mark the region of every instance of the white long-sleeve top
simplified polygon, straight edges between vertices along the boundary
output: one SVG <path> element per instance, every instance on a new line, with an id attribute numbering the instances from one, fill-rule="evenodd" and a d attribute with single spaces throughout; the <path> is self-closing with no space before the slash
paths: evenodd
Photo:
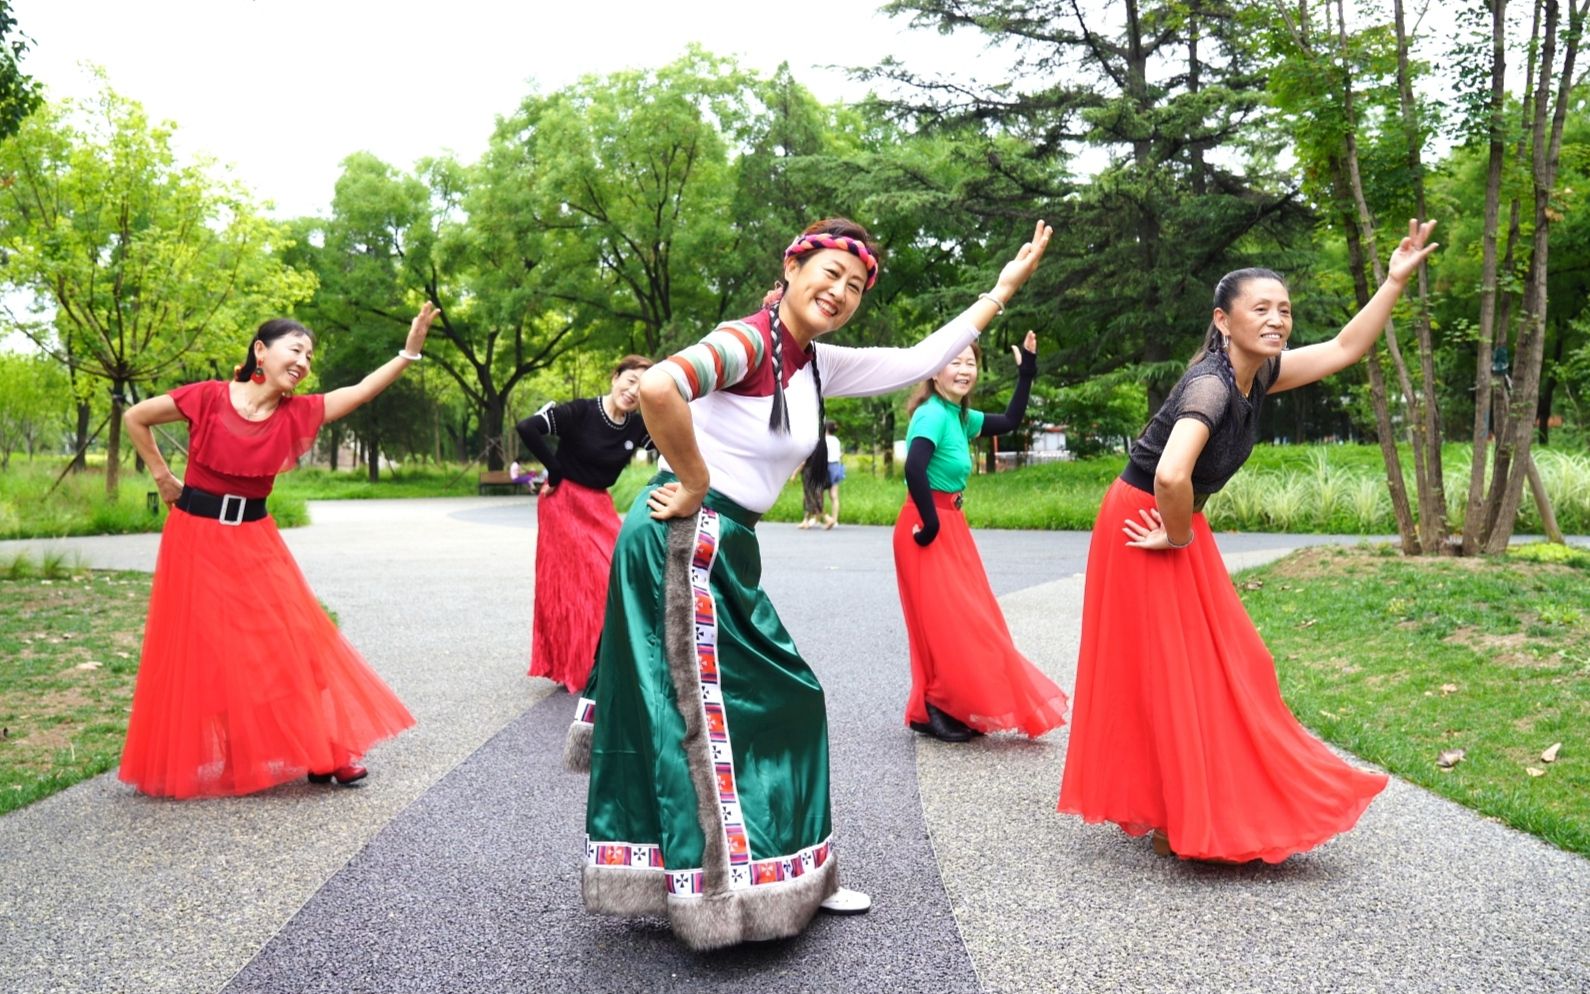
<path id="1" fill-rule="evenodd" d="M 697 443 L 710 474 L 710 487 L 750 511 L 763 514 L 772 506 L 792 472 L 811 454 L 819 439 L 818 396 L 811 365 L 817 363 L 824 397 L 873 396 L 904 388 L 935 374 L 979 336 L 975 324 L 959 317 L 912 346 L 904 348 L 854 348 L 815 343 L 810 353 L 801 349 L 788 332 L 781 329 L 784 389 L 790 428 L 788 435 L 769 427 L 773 401 L 772 328 L 768 310 L 743 319 L 721 325 L 699 342 L 669 357 L 659 365 L 672 375 L 683 397 L 690 403 Z"/>

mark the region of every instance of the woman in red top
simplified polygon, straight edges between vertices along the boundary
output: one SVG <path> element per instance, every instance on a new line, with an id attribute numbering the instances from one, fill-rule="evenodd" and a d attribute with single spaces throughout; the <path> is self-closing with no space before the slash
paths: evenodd
<path id="1" fill-rule="evenodd" d="M 160 544 L 133 704 L 119 777 L 154 796 L 243 795 L 307 775 L 312 782 L 350 784 L 368 774 L 356 761 L 369 746 L 414 724 L 410 713 L 339 632 L 315 598 L 264 507 L 277 473 L 290 469 L 311 446 L 320 425 L 340 419 L 377 396 L 418 358 L 437 310 L 428 301 L 412 324 L 403 350 L 357 384 L 321 394 L 294 396 L 294 390 L 309 373 L 314 341 L 305 326 L 284 318 L 262 323 L 234 380 L 195 383 L 133 405 L 123 417 L 130 440 L 150 468 L 162 498 L 172 507 Z M 186 479 L 176 479 L 154 443 L 151 426 L 183 420 L 190 424 Z"/>

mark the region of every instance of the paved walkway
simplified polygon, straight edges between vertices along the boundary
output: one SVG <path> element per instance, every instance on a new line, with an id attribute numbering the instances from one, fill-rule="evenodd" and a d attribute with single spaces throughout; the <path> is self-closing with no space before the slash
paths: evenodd
<path id="1" fill-rule="evenodd" d="M 845 527 L 826 534 L 762 525 L 768 590 L 829 692 L 837 836 L 846 882 L 873 893 L 876 910 L 862 919 L 820 919 L 801 937 L 701 958 L 680 948 L 662 926 L 585 916 L 577 895 L 585 778 L 563 772 L 558 762 L 571 699 L 523 675 L 530 613 L 533 510 L 528 499 L 315 503 L 313 526 L 286 533 L 295 555 L 348 634 L 415 712 L 420 726 L 371 753 L 372 778 L 351 790 L 291 785 L 248 798 L 177 803 L 148 800 L 104 776 L 0 820 L 0 991 L 54 992 L 661 990 L 1084 991 L 1590 991 L 1590 864 L 1395 780 L 1352 833 L 1277 867 L 1212 867 L 1154 858 L 1145 843 L 1053 812 L 1066 739 L 1064 729 L 1037 743 L 994 737 L 956 748 L 918 739 L 899 724 L 908 673 L 886 529 Z M 1019 644 L 1065 688 L 1071 687 L 1086 535 L 984 531 L 978 540 Z M 59 541 L 94 566 L 150 568 L 153 536 Z M 1245 565 L 1284 552 L 1298 537 L 1222 537 L 1229 563 Z"/>

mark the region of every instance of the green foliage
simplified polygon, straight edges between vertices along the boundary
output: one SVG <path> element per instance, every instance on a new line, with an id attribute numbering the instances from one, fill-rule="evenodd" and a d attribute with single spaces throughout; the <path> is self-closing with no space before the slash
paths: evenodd
<path id="1" fill-rule="evenodd" d="M 20 62 L 31 45 L 31 40 L 20 31 L 9 0 L 0 0 L 0 142 L 18 132 L 23 120 L 36 109 L 42 99 L 39 84 L 20 69 Z"/>
<path id="2" fill-rule="evenodd" d="M 206 163 L 182 164 L 173 150 L 171 126 L 150 123 L 141 106 L 106 87 L 88 106 L 65 101 L 40 107 L 0 149 L 0 173 L 9 178 L 0 196 L 0 246 L 7 258 L 0 276 L 7 289 L 31 294 L 38 307 L 53 312 L 20 325 L 39 347 L 77 374 L 106 381 L 113 399 L 105 487 L 114 497 L 119 463 L 120 409 L 134 385 L 171 382 L 189 365 L 218 358 L 246 340 L 262 314 L 276 313 L 311 292 L 312 278 L 282 265 L 274 249 L 284 240 L 280 228 L 261 217 L 240 187 L 211 179 Z"/>
<path id="3" fill-rule="evenodd" d="M 69 383 L 60 366 L 44 355 L 0 352 L 0 471 L 9 469 L 12 453 L 21 450 L 31 456 L 54 445 L 59 439 L 71 409 Z"/>

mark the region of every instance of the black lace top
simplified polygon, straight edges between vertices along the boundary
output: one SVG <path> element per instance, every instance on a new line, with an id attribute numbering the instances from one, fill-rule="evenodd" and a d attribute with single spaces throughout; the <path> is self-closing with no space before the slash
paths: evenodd
<path id="1" fill-rule="evenodd" d="M 1240 393 L 1227 357 L 1219 353 L 1207 353 L 1184 374 L 1131 449 L 1126 477 L 1132 484 L 1151 491 L 1157 464 L 1177 420 L 1191 417 L 1207 425 L 1211 434 L 1192 471 L 1192 487 L 1195 494 L 1209 494 L 1220 490 L 1246 461 L 1257 441 L 1259 416 L 1266 393 L 1278 376 L 1281 357 L 1275 357 L 1258 370 L 1248 397 Z"/>

